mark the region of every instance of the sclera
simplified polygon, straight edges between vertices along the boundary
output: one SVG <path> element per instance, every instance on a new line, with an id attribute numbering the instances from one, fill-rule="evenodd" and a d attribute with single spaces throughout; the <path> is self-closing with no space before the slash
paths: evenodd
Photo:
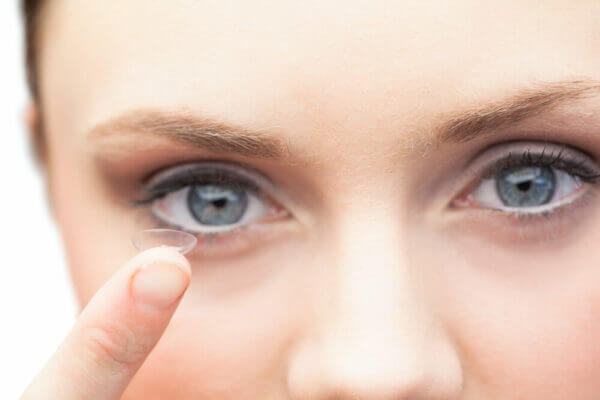
<path id="1" fill-rule="evenodd" d="M 136 249 L 143 251 L 150 248 L 164 246 L 173 247 L 182 254 L 185 254 L 191 251 L 197 244 L 197 238 L 193 235 L 187 232 L 173 229 L 150 229 L 137 232 L 132 238 L 132 242 Z"/>

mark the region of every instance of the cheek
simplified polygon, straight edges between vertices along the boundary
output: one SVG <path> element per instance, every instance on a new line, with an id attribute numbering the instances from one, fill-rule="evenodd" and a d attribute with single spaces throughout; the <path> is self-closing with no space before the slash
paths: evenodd
<path id="1" fill-rule="evenodd" d="M 163 337 L 133 380 L 124 398 L 162 399 L 167 398 L 266 398 L 266 394 L 280 398 L 286 398 L 284 369 L 286 350 L 299 326 L 307 319 L 309 307 L 303 300 L 310 296 L 302 291 L 315 287 L 304 280 L 318 273 L 305 267 L 311 264 L 303 254 L 310 254 L 299 241 L 290 240 L 288 244 L 282 243 L 269 250 L 240 261 L 206 262 L 192 259 L 193 275 L 191 284 Z M 129 241 L 129 234 L 135 230 L 134 218 L 124 211 L 112 208 L 99 187 L 90 179 L 83 179 L 83 169 L 72 169 L 65 165 L 56 168 L 56 184 L 68 188 L 56 194 L 56 202 L 59 209 L 62 233 L 73 280 L 80 303 L 84 306 L 103 283 L 128 259 L 137 252 Z M 83 182 L 71 190 L 64 182 Z"/>
<path id="2" fill-rule="evenodd" d="M 307 279 L 317 273 L 306 266 L 311 264 L 301 255 L 307 253 L 296 244 L 281 248 L 284 254 L 269 252 L 246 261 L 243 266 L 233 265 L 223 266 L 210 274 L 200 271 L 196 274 L 192 283 L 165 334 L 129 387 L 126 398 L 162 399 L 167 398 L 209 398 L 230 399 L 287 398 L 285 368 L 290 345 L 294 343 L 300 330 L 310 319 L 310 306 L 307 302 L 311 295 L 306 290 L 315 290 L 315 285 L 309 285 Z M 231 285 L 234 275 L 243 275 L 246 269 L 252 271 L 260 271 L 261 279 L 244 279 L 244 285 Z M 275 262 L 285 258 L 287 263 Z M 264 269 L 265 263 L 271 267 Z M 228 282 L 225 286 L 218 282 Z"/>
<path id="3" fill-rule="evenodd" d="M 445 284 L 436 291 L 442 294 L 438 298 L 435 306 L 439 309 L 461 352 L 465 371 L 467 392 L 480 392 L 490 397 L 562 399 L 569 398 L 588 399 L 600 397 L 600 254 L 596 254 L 590 241 L 579 240 L 567 248 L 517 254 L 512 250 L 492 252 L 484 246 L 461 247 L 446 274 L 439 279 Z M 585 237 L 600 237 L 596 232 L 587 231 Z"/>
<path id="4" fill-rule="evenodd" d="M 194 398 L 217 398 L 221 399 L 266 398 L 267 394 L 271 395 L 278 382 L 278 369 L 283 363 L 282 356 L 285 352 L 288 340 L 294 330 L 293 324 L 279 319 L 275 327 L 272 320 L 281 316 L 280 311 L 267 308 L 263 308 L 264 315 L 259 318 L 254 318 L 242 314 L 242 310 L 223 309 L 220 316 L 211 313 L 198 317 L 192 313 L 182 312 L 175 316 L 161 340 L 144 364 L 129 387 L 128 394 L 135 399 Z M 284 392 L 283 384 L 280 389 Z"/>
<path id="5" fill-rule="evenodd" d="M 69 146 L 65 146 L 58 151 L 54 151 L 50 168 L 50 180 L 53 204 L 57 221 L 59 225 L 67 259 L 75 289 L 80 304 L 85 305 L 104 282 L 131 257 L 137 252 L 130 242 L 130 238 L 134 231 L 134 218 L 126 215 L 122 205 L 110 199 L 89 161 L 78 152 L 70 152 Z M 55 148 L 61 148 L 57 142 Z"/>
<path id="6" fill-rule="evenodd" d="M 266 394 L 279 398 L 286 398 L 284 369 L 286 349 L 293 341 L 296 333 L 310 318 L 311 308 L 306 302 L 306 298 L 318 299 L 306 290 L 320 292 L 310 280 L 319 272 L 306 266 L 322 265 L 308 261 L 306 244 L 293 236 L 264 250 L 241 260 L 226 260 L 219 262 L 191 259 L 193 270 L 192 282 L 163 337 L 135 377 L 124 398 L 162 399 L 167 398 L 266 398 Z M 134 211 L 112 201 L 88 160 L 76 154 L 71 154 L 64 148 L 53 157 L 51 168 L 52 195 L 73 281 L 80 304 L 84 306 L 105 281 L 130 258 L 137 253 L 129 240 L 138 227 Z"/>

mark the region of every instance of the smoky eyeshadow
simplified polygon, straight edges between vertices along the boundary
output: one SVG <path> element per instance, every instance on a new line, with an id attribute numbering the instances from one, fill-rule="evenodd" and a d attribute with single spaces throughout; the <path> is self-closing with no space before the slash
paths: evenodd
<path id="1" fill-rule="evenodd" d="M 506 168 L 518 166 L 550 166 L 580 177 L 584 179 L 596 179 L 600 174 L 600 168 L 594 158 L 586 152 L 562 143 L 521 141 L 515 141 L 493 146 L 483 151 L 469 163 L 468 168 L 483 179 L 488 178 Z"/>

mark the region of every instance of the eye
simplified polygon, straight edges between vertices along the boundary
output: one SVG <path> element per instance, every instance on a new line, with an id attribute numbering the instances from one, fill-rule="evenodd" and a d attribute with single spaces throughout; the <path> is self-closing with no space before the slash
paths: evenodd
<path id="1" fill-rule="evenodd" d="M 492 178 L 484 179 L 472 193 L 472 200 L 480 206 L 507 211 L 513 209 L 517 209 L 531 212 L 540 211 L 542 207 L 548 209 L 558 206 L 578 192 L 582 185 L 581 179 L 577 176 L 573 176 L 556 168 L 545 166 L 523 166 L 507 167 L 495 174 Z"/>
<path id="2" fill-rule="evenodd" d="M 453 205 L 465 207 L 487 208 L 508 213 L 535 215 L 550 212 L 576 200 L 593 184 L 598 180 L 600 171 L 591 157 L 581 151 L 561 145 L 542 143 L 522 145 L 513 143 L 494 150 L 481 158 L 488 163 L 481 161 L 477 164 L 483 164 L 483 170 L 467 193 L 457 199 Z"/>
<path id="3" fill-rule="evenodd" d="M 243 168 L 225 163 L 214 162 L 209 164 L 191 164 L 162 171 L 149 181 L 146 189 L 150 194 L 150 198 L 136 202 L 140 204 L 149 204 L 154 216 L 170 226 L 201 234 L 220 233 L 229 231 L 262 221 L 285 217 L 289 214 L 265 193 L 265 186 L 270 186 L 266 179 L 256 172 L 243 171 Z"/>

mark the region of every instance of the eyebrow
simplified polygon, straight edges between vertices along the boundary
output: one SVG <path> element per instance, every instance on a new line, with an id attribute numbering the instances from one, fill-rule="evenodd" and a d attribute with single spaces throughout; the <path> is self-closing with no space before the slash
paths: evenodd
<path id="1" fill-rule="evenodd" d="M 167 137 L 186 144 L 216 152 L 230 152 L 253 158 L 279 159 L 290 153 L 284 136 L 261 130 L 252 130 L 208 118 L 202 118 L 188 112 L 140 109 L 133 110 L 95 126 L 88 135 L 92 138 L 100 138 L 127 132 L 137 134 L 151 134 Z M 453 114 L 439 126 L 434 142 L 441 143 L 464 143 L 496 129 L 502 128 L 550 110 L 558 106 L 574 102 L 593 92 L 600 92 L 600 82 L 592 80 L 574 80 L 539 84 L 534 87 L 519 90 L 516 95 L 478 108 Z"/>
<path id="2" fill-rule="evenodd" d="M 575 80 L 571 81 L 555 82 L 538 84 L 537 87 L 522 89 L 513 96 L 495 103 L 489 104 L 480 108 L 456 114 L 443 123 L 439 130 L 437 141 L 441 143 L 463 143 L 476 138 L 483 134 L 527 119 L 551 110 L 559 106 L 569 104 L 578 100 L 593 92 L 600 92 L 600 82 L 591 80 Z"/>
<path id="3" fill-rule="evenodd" d="M 97 139 L 127 132 L 135 134 L 152 134 L 167 137 L 186 144 L 216 152 L 230 152 L 253 158 L 277 159 L 282 157 L 288 152 L 286 143 L 276 135 L 260 130 L 252 130 L 225 123 L 209 118 L 200 118 L 188 112 L 168 112 L 142 109 L 144 110 L 133 110 L 95 126 L 89 133 L 90 138 Z"/>

